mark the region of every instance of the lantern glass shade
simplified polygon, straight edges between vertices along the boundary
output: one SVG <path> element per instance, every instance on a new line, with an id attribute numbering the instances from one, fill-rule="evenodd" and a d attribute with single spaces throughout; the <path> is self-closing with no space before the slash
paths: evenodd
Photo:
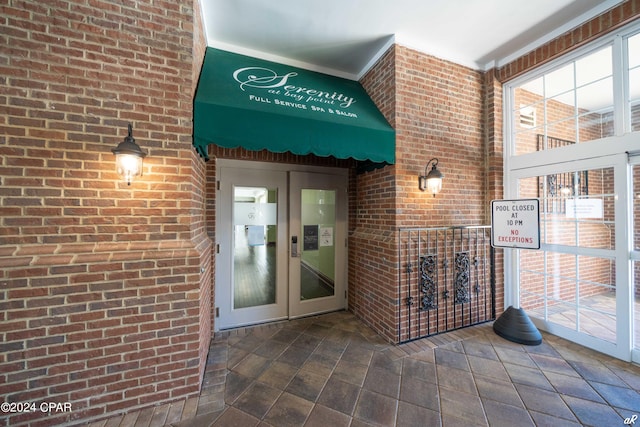
<path id="1" fill-rule="evenodd" d="M 442 187 L 442 177 L 436 177 L 427 177 L 426 181 L 427 183 L 427 191 L 433 195 L 435 196 L 437 194 L 441 191 Z"/>
<path id="2" fill-rule="evenodd" d="M 135 178 L 142 175 L 143 167 L 143 159 L 146 155 L 135 142 L 135 140 L 132 136 L 132 125 L 128 124 L 128 136 L 115 148 L 111 150 L 116 155 L 116 172 L 130 185 Z"/>
<path id="3" fill-rule="evenodd" d="M 419 189 L 422 191 L 427 191 L 434 196 L 440 192 L 442 188 L 442 183 L 444 175 L 437 169 L 438 159 L 434 159 L 436 158 L 430 160 L 425 168 L 425 175 L 419 175 Z M 432 165 L 432 169 L 428 171 L 429 165 Z"/>
<path id="4" fill-rule="evenodd" d="M 119 175 L 130 185 L 133 180 L 137 177 L 142 176 L 143 158 L 137 155 L 125 153 L 116 154 L 116 170 Z"/>

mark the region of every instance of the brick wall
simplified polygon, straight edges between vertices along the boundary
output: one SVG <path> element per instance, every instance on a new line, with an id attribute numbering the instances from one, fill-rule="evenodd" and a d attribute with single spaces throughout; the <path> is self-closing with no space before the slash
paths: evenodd
<path id="1" fill-rule="evenodd" d="M 397 315 L 398 311 L 396 283 L 397 279 L 397 211 L 396 188 L 397 184 L 396 164 L 361 174 L 356 176 L 355 215 L 350 225 L 349 246 L 349 310 L 369 325 L 386 339 L 392 342 L 397 339 Z M 398 141 L 397 122 L 397 112 L 396 83 L 397 75 L 396 64 L 397 46 L 393 46 L 361 80 L 361 83 L 387 120 L 396 130 L 396 141 Z M 399 151 L 396 147 L 396 163 Z"/>
<path id="2" fill-rule="evenodd" d="M 396 54 L 397 154 L 398 226 L 407 227 L 412 226 L 483 225 L 485 221 L 484 193 L 485 189 L 484 98 L 482 73 L 402 47 L 399 47 Z M 442 192 L 435 197 L 418 189 L 417 176 L 424 173 L 426 163 L 434 157 L 439 159 L 438 169 L 445 175 Z"/>
<path id="3" fill-rule="evenodd" d="M 212 241 L 209 237 L 207 227 L 207 187 L 208 183 L 207 174 L 207 167 L 204 161 L 197 156 L 195 151 L 191 150 L 191 162 L 193 169 L 190 175 L 192 192 L 191 196 L 193 201 L 190 213 L 191 240 L 196 247 L 200 255 L 199 263 L 200 267 L 199 298 L 199 377 L 203 379 L 213 327 L 214 319 L 211 315 L 213 294 L 213 282 L 215 263 L 211 261 L 214 257 Z M 199 0 L 193 0 L 193 22 L 183 21 L 183 25 L 186 30 L 191 29 L 193 33 L 191 71 L 191 99 L 194 99 L 198 81 L 203 62 L 206 49 L 206 42 Z M 185 139 L 190 142 L 190 138 Z"/>
<path id="4" fill-rule="evenodd" d="M 502 84 L 498 81 L 495 70 L 490 70 L 483 75 L 483 85 L 485 93 L 484 100 L 484 118 L 485 130 L 484 134 L 485 146 L 485 163 L 486 167 L 485 182 L 485 222 L 489 225 L 491 216 L 491 201 L 504 198 L 503 166 L 504 149 L 503 142 L 503 105 Z M 503 311 L 505 302 L 504 287 L 504 251 L 496 248 L 494 263 L 496 282 L 495 308 L 498 316 Z"/>
<path id="5" fill-rule="evenodd" d="M 400 301 L 398 291 L 398 227 L 435 227 L 457 225 L 483 225 L 488 223 L 486 204 L 488 179 L 498 180 L 498 173 L 487 178 L 487 142 L 485 123 L 487 114 L 483 74 L 396 44 L 360 81 L 396 130 L 396 165 L 357 176 L 357 209 L 354 230 L 350 238 L 349 306 L 352 311 L 388 339 L 395 342 L 398 338 L 398 317 Z M 418 176 L 423 174 L 428 161 L 434 157 L 439 159 L 438 167 L 445 175 L 442 192 L 435 197 L 418 190 Z"/>
<path id="6" fill-rule="evenodd" d="M 5 401 L 71 402 L 73 412 L 48 415 L 38 412 L 0 417 L 0 425 L 55 425 L 103 417 L 198 394 L 208 346 L 210 323 L 207 297 L 211 290 L 210 243 L 204 230 L 204 165 L 191 148 L 192 96 L 201 56 L 202 34 L 194 29 L 194 11 L 192 3 L 143 0 L 132 2 L 100 1 L 16 2 L 3 1 L 2 26 L 0 155 L 0 394 Z M 128 122 L 133 123 L 135 140 L 147 153 L 143 176 L 128 186 L 115 175 L 112 149 L 124 138 Z"/>

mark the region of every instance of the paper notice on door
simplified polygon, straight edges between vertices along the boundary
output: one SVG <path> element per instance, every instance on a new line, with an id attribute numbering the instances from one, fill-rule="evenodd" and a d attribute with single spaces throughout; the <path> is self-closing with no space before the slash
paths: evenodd
<path id="1" fill-rule="evenodd" d="M 303 228 L 304 233 L 304 237 L 303 250 L 306 251 L 311 251 L 318 250 L 318 225 L 304 225 Z"/>
<path id="2" fill-rule="evenodd" d="M 260 246 L 265 244 L 265 237 L 264 226 L 253 225 L 249 225 L 247 228 L 247 238 L 249 246 Z"/>
<path id="3" fill-rule="evenodd" d="M 566 199 L 565 205 L 566 215 L 567 218 L 574 218 L 579 219 L 586 218 L 601 219 L 604 217 L 603 200 L 592 198 L 590 199 Z"/>
<path id="4" fill-rule="evenodd" d="M 320 246 L 322 247 L 329 246 L 333 246 L 333 227 L 320 227 Z"/>

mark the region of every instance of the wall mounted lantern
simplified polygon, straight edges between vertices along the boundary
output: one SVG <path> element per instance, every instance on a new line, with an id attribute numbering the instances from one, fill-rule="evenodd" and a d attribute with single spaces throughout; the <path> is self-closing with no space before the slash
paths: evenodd
<path id="1" fill-rule="evenodd" d="M 442 188 L 442 182 L 444 175 L 437 169 L 438 159 L 434 158 L 429 161 L 425 167 L 425 175 L 419 175 L 419 187 L 421 191 L 429 191 L 434 197 Z M 427 170 L 430 164 L 433 164 L 431 169 L 427 174 Z"/>
<path id="2" fill-rule="evenodd" d="M 116 169 L 118 174 L 130 185 L 132 180 L 136 177 L 142 176 L 143 164 L 143 159 L 146 155 L 135 142 L 135 140 L 132 136 L 132 124 L 128 124 L 128 136 L 115 148 L 111 150 L 116 155 Z"/>

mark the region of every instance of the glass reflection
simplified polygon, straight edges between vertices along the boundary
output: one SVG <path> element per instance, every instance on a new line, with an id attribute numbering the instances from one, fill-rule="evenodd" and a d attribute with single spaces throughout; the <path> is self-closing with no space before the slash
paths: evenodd
<path id="1" fill-rule="evenodd" d="M 335 223 L 335 201 L 336 191 L 330 190 L 302 189 L 301 200 L 301 222 L 302 226 L 301 235 L 303 236 L 300 267 L 300 300 L 307 300 L 334 295 L 335 265 L 335 243 L 334 239 Z"/>
<path id="2" fill-rule="evenodd" d="M 616 343 L 616 300 L 615 261 L 606 257 L 590 256 L 575 253 L 571 248 L 615 250 L 615 200 L 613 167 L 580 171 L 559 171 L 555 174 L 523 179 L 519 180 L 519 194 L 523 197 L 538 197 L 540 201 L 541 239 L 544 246 L 540 251 L 523 251 L 519 255 L 521 305 L 532 316 L 608 342 Z M 545 249 L 544 245 L 555 245 Z"/>
<path id="3" fill-rule="evenodd" d="M 234 309 L 274 304 L 276 300 L 276 255 L 277 221 L 277 190 L 255 187 L 235 187 L 234 192 L 234 299 Z"/>

